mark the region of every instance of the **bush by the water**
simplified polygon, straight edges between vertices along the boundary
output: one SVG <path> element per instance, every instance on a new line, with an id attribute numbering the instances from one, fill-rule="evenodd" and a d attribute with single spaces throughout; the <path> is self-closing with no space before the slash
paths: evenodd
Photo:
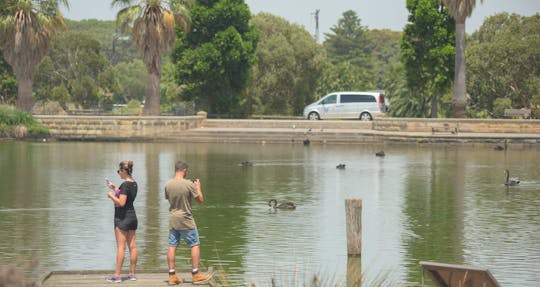
<path id="1" fill-rule="evenodd" d="M 0 137 L 11 137 L 15 138 L 34 137 L 45 136 L 50 134 L 48 129 L 44 126 L 38 123 L 33 116 L 29 113 L 21 111 L 12 106 L 6 105 L 0 105 Z"/>

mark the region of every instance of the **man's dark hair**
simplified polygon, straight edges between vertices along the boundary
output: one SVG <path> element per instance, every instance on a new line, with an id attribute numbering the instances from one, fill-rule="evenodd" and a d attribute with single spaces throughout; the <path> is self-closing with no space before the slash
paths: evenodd
<path id="1" fill-rule="evenodd" d="M 188 166 L 186 162 L 184 161 L 178 161 L 175 165 L 175 172 L 177 172 L 181 171 L 185 169 L 187 170 L 188 168 Z"/>

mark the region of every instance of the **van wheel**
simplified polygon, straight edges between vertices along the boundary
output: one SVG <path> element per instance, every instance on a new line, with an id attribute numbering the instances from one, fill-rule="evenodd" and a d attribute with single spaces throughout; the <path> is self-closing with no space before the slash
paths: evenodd
<path id="1" fill-rule="evenodd" d="M 308 119 L 311 120 L 320 120 L 320 118 L 318 114 L 319 113 L 313 112 L 312 112 L 308 114 Z"/>
<path id="2" fill-rule="evenodd" d="M 362 121 L 370 121 L 372 120 L 372 116 L 368 113 L 367 112 L 363 112 L 360 116 L 359 119 Z"/>

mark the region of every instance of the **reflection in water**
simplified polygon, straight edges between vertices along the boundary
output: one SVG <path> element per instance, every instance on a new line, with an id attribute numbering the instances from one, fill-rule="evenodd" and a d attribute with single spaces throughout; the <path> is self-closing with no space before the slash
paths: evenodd
<path id="1" fill-rule="evenodd" d="M 137 234 L 140 269 L 166 269 L 168 205 L 163 194 L 163 185 L 174 174 L 174 162 L 184 158 L 190 165 L 189 178 L 200 178 L 205 196 L 205 204 L 193 206 L 201 238 L 202 265 L 226 270 L 230 282 L 236 286 L 249 282 L 265 287 L 273 279 L 287 286 L 303 286 L 315 276 L 326 282 L 346 282 L 349 287 L 361 280 L 368 286 L 384 278 L 395 285 L 416 284 L 421 281 L 420 260 L 481 266 L 489 269 L 503 286 L 534 286 L 540 278 L 540 172 L 536 167 L 540 152 L 537 148 L 510 147 L 504 154 L 488 148 L 457 147 L 385 146 L 385 157 L 374 157 L 375 147 L 367 145 L 300 145 L 129 143 L 44 143 L 0 142 L 0 264 L 23 264 L 35 256 L 40 260 L 36 277 L 50 270 L 114 269 L 115 243 L 113 229 L 113 206 L 106 196 L 105 178 L 120 183 L 116 173 L 117 163 L 128 158 L 134 161 L 134 176 L 140 187 L 135 206 L 141 223 Z M 345 198 L 361 198 L 363 202 L 363 252 L 361 258 L 346 258 Z M 522 181 L 521 185 L 505 190 L 503 169 L 515 171 Z M 280 202 L 293 201 L 298 207 L 294 210 L 271 210 L 267 201 L 273 198 Z M 179 268 L 190 267 L 189 249 L 184 246 L 176 253 Z M 335 169 L 338 163 L 346 164 L 346 170 Z M 362 278 L 355 277 L 356 270 L 362 267 Z M 240 166 L 243 161 L 253 162 L 251 166 Z"/>

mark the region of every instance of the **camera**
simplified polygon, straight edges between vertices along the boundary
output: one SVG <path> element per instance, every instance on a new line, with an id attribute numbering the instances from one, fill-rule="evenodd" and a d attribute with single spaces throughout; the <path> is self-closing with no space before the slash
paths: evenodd
<path id="1" fill-rule="evenodd" d="M 198 179 L 190 179 L 191 182 L 195 183 L 197 180 Z"/>

